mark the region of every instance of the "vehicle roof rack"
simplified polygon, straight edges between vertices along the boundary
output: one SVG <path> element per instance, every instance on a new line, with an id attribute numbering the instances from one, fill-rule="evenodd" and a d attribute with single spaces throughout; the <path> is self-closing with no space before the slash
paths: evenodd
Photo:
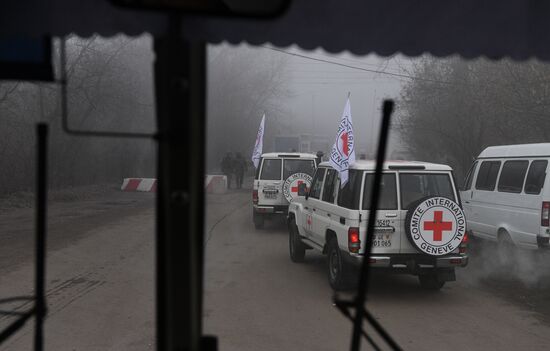
<path id="1" fill-rule="evenodd" d="M 397 170 L 401 169 L 410 170 L 423 170 L 427 168 L 423 165 L 389 165 L 388 168 L 392 170 Z"/>
<path id="2" fill-rule="evenodd" d="M 278 154 L 278 157 L 296 158 L 300 158 L 300 155 L 288 154 Z"/>

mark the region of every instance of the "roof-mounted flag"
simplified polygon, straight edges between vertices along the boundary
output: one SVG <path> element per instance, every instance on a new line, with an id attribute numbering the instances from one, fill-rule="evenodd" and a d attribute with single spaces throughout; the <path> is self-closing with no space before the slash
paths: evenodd
<path id="1" fill-rule="evenodd" d="M 264 114 L 261 121 L 258 131 L 256 140 L 254 148 L 252 155 L 252 161 L 256 169 L 259 165 L 259 163 L 261 158 L 263 147 L 263 140 L 265 125 L 265 114 Z"/>
<path id="2" fill-rule="evenodd" d="M 341 189 L 348 182 L 349 168 L 355 161 L 355 154 L 354 143 L 353 128 L 349 96 L 348 96 L 337 134 L 336 139 L 331 151 L 330 158 L 330 165 L 339 172 L 341 182 L 340 183 Z"/>

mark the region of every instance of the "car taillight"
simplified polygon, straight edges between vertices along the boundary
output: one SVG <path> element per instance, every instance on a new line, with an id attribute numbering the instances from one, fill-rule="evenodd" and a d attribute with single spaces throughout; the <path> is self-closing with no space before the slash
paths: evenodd
<path id="1" fill-rule="evenodd" d="M 543 203 L 542 201 L 541 218 L 541 226 L 547 227 L 550 226 L 550 202 L 548 202 L 544 201 Z"/>
<path id="2" fill-rule="evenodd" d="M 359 252 L 361 243 L 359 235 L 359 228 L 355 227 L 350 227 L 348 231 L 348 248 L 350 253 L 357 253 Z"/>
<path id="3" fill-rule="evenodd" d="M 258 190 L 253 190 L 252 195 L 254 205 L 255 204 L 259 203 L 258 202 Z"/>
<path id="4" fill-rule="evenodd" d="M 464 236 L 459 247 L 459 253 L 462 254 L 466 253 L 467 245 L 469 240 L 468 233 L 467 231 L 464 235 Z"/>

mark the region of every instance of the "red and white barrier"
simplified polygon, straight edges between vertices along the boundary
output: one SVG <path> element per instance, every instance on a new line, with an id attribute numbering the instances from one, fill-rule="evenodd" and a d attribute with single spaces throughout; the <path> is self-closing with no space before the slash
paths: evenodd
<path id="1" fill-rule="evenodd" d="M 147 192 L 156 192 L 157 186 L 157 178 L 124 178 L 121 190 L 130 192 L 134 191 Z M 215 193 L 219 194 L 227 192 L 227 177 L 224 175 L 205 175 L 205 188 L 207 193 Z"/>
<path id="2" fill-rule="evenodd" d="M 215 193 L 219 194 L 224 193 L 227 191 L 227 177 L 224 175 L 206 175 L 205 178 L 205 184 L 206 192 L 209 193 Z"/>
<path id="3" fill-rule="evenodd" d="M 157 184 L 157 179 L 153 178 L 125 178 L 122 185 L 121 190 L 124 191 L 130 191 L 151 192 L 156 192 Z"/>

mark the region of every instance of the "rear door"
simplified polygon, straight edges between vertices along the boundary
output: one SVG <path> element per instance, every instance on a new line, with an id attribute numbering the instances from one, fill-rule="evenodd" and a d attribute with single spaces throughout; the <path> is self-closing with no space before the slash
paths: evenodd
<path id="1" fill-rule="evenodd" d="M 527 194 L 523 192 L 526 177 L 530 162 L 523 158 L 504 161 L 497 185 L 497 191 L 499 202 L 497 205 L 499 209 L 498 216 L 495 220 L 496 228 L 504 227 L 509 233 L 517 244 L 536 247 L 540 224 L 540 206 L 539 201 L 535 201 L 536 195 Z M 540 165 L 546 168 L 546 160 Z M 531 169 L 536 170 L 537 165 Z"/>
<path id="2" fill-rule="evenodd" d="M 362 186 L 362 183 L 364 172 L 359 170 L 350 170 L 348 182 L 341 189 L 339 180 L 336 185 L 337 189 L 337 206 L 334 206 L 331 212 L 331 228 L 337 235 L 339 244 L 342 249 L 347 251 L 348 241 L 348 231 L 350 227 L 360 227 L 359 216 L 360 218 L 360 202 Z M 364 242 L 365 236 L 364 229 L 360 234 L 360 238 L 361 242 Z"/>
<path id="3" fill-rule="evenodd" d="M 412 210 L 412 206 L 416 201 L 429 196 L 439 196 L 448 198 L 458 203 L 457 195 L 451 173 L 447 172 L 408 172 L 400 171 L 398 175 L 400 216 L 401 242 L 400 253 L 418 253 L 418 251 L 410 242 L 405 229 L 405 220 L 408 210 Z"/>
<path id="4" fill-rule="evenodd" d="M 335 226 L 331 223 L 335 220 L 338 220 L 335 210 L 336 205 L 334 204 L 337 191 L 338 177 L 338 172 L 331 168 L 327 169 L 323 187 L 322 197 L 320 201 L 317 203 L 315 217 L 317 220 L 314 224 L 314 240 L 318 242 L 324 242 L 327 229 Z"/>
<path id="5" fill-rule="evenodd" d="M 283 158 L 283 167 L 282 184 L 292 175 L 296 173 L 303 173 L 307 174 L 312 178 L 316 169 L 316 164 L 314 159 L 300 158 Z M 298 195 L 298 186 L 289 188 L 292 195 L 292 199 Z M 289 203 L 283 195 L 284 205 Z M 306 184 L 309 186 L 311 184 Z"/>
<path id="6" fill-rule="evenodd" d="M 304 202 L 304 206 L 303 227 L 305 230 L 307 237 L 319 244 L 322 242 L 315 240 L 315 231 L 321 227 L 319 220 L 317 209 L 319 205 L 324 182 L 324 180 L 327 168 L 323 167 L 318 168 L 313 179 L 311 188 L 310 188 L 308 196 Z"/>
<path id="7" fill-rule="evenodd" d="M 400 252 L 402 236 L 401 214 L 399 210 L 398 201 L 397 175 L 394 171 L 383 174 L 380 186 L 380 195 L 376 217 L 372 253 L 375 254 L 394 254 Z M 362 227 L 366 228 L 366 224 L 371 211 L 371 197 L 374 174 L 370 172 L 366 174 L 364 181 L 362 203 L 362 217 L 365 219 Z"/>
<path id="8" fill-rule="evenodd" d="M 282 193 L 282 159 L 278 158 L 264 158 L 261 167 L 258 183 L 258 204 L 261 206 L 273 206 L 280 205 L 283 203 L 281 199 L 285 200 Z"/>
<path id="9" fill-rule="evenodd" d="M 524 187 L 524 192 L 526 196 L 530 197 L 529 202 L 531 207 L 534 208 L 533 214 L 535 215 L 528 219 L 534 233 L 547 237 L 549 235 L 546 231 L 547 227 L 543 227 L 541 224 L 541 214 L 543 201 L 547 201 L 550 199 L 543 196 L 544 191 L 544 187 L 548 165 L 548 160 L 533 160 L 530 165 L 527 175 Z"/>

